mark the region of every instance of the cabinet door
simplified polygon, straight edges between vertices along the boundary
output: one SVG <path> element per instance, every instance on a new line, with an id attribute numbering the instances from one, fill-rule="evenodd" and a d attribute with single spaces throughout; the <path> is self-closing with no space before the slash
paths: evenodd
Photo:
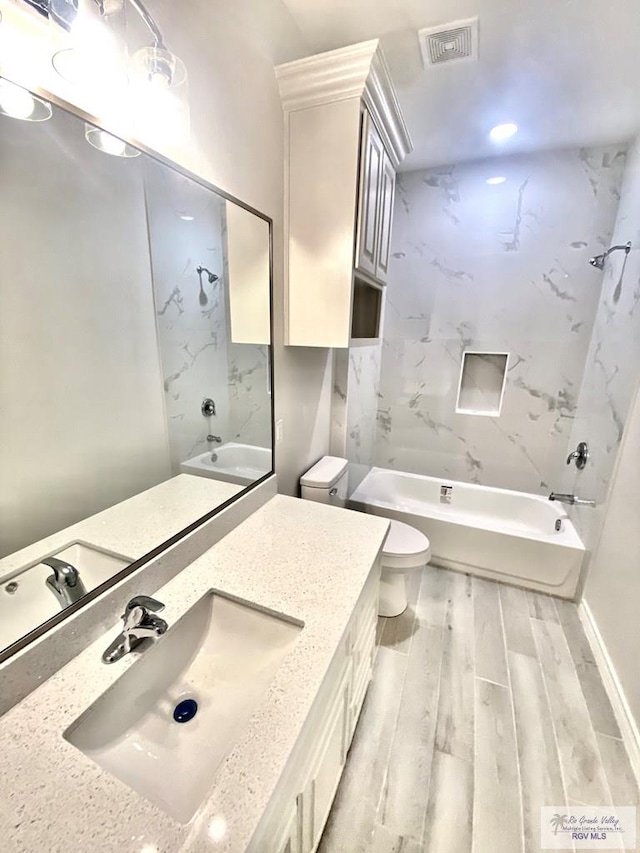
<path id="1" fill-rule="evenodd" d="M 279 836 L 274 849 L 275 853 L 300 853 L 300 833 L 298 804 L 296 801 L 296 805 L 292 808 L 281 835 Z"/>
<path id="2" fill-rule="evenodd" d="M 391 237 L 395 188 L 395 170 L 387 154 L 383 150 L 383 160 L 381 170 L 378 227 L 376 269 L 376 278 L 381 281 L 386 281 L 389 263 L 391 244 Z"/>
<path id="3" fill-rule="evenodd" d="M 377 246 L 379 227 L 379 199 L 380 181 L 384 150 L 381 140 L 367 112 L 363 116 L 360 183 L 357 241 L 357 250 L 356 267 L 361 270 L 375 277 L 377 264 Z"/>
<path id="4" fill-rule="evenodd" d="M 348 715 L 352 673 L 350 665 L 343 678 L 328 715 L 327 723 L 319 740 L 319 748 L 315 756 L 308 785 L 302 799 L 302 853 L 310 853 L 317 850 L 333 801 L 341 776 L 346 758 Z"/>

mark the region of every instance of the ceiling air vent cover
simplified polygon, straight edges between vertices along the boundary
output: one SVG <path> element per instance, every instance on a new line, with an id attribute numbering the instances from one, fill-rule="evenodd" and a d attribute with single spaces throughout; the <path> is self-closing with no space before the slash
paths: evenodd
<path id="1" fill-rule="evenodd" d="M 420 29 L 418 34 L 423 60 L 425 67 L 460 60 L 477 59 L 478 45 L 478 17 L 429 28 Z"/>

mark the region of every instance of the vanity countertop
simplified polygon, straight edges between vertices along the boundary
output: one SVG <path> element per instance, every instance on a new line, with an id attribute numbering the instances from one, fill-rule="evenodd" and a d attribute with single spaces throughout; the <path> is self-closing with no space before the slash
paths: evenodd
<path id="1" fill-rule="evenodd" d="M 137 560 L 205 514 L 238 494 L 245 487 L 195 475 L 180 474 L 117 504 L 52 534 L 5 557 L 0 560 L 0 580 L 6 580 L 26 566 L 75 542 L 85 542 L 117 555 Z"/>
<path id="2" fill-rule="evenodd" d="M 109 667 L 100 662 L 107 643 L 119 632 L 119 625 L 98 640 L 0 719 L 0 832 L 5 853 L 116 851 L 120 853 L 190 853 L 205 851 L 244 851 L 258 825 L 308 715 L 386 535 L 389 522 L 382 518 L 277 495 L 154 595 L 167 604 L 163 615 L 171 626 L 210 589 L 217 589 L 305 623 L 296 645 L 285 660 L 242 737 L 218 770 L 207 799 L 190 823 L 183 826 L 103 769 L 62 738 L 65 730 L 136 660 L 134 654 Z M 145 593 L 143 574 L 139 592 Z"/>

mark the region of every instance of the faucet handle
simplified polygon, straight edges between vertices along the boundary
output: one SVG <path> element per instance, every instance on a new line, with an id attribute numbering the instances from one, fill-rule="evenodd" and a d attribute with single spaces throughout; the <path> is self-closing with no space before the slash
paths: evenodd
<path id="1" fill-rule="evenodd" d="M 146 610 L 142 605 L 130 607 L 128 605 L 122 617 L 124 622 L 123 631 L 125 634 L 135 628 L 141 625 L 144 620 L 146 614 Z"/>
<path id="2" fill-rule="evenodd" d="M 127 604 L 122 618 L 125 619 L 131 611 L 137 608 L 141 608 L 145 611 L 154 612 L 161 612 L 166 607 L 163 603 L 149 596 L 143 595 L 139 595 L 131 599 Z"/>

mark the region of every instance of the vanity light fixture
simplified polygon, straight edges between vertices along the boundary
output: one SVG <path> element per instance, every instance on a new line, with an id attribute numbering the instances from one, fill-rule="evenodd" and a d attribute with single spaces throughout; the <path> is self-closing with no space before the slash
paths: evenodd
<path id="1" fill-rule="evenodd" d="M 131 92 L 136 135 L 155 146 L 162 147 L 166 146 L 173 147 L 183 144 L 188 141 L 190 130 L 190 119 L 187 70 L 183 62 L 166 48 L 162 42 L 155 46 L 142 48 L 134 54 L 131 66 Z"/>
<path id="2" fill-rule="evenodd" d="M 41 122 L 50 119 L 52 115 L 52 108 L 50 104 L 34 96 L 26 89 L 5 79 L 0 79 L 0 114 L 17 119 L 34 122 Z"/>
<path id="3" fill-rule="evenodd" d="M 52 57 L 52 64 L 56 72 L 67 82 L 90 89 L 95 94 L 120 98 L 127 87 L 126 12 L 123 0 L 81 0 L 76 15 L 65 22 L 50 13 L 53 32 L 52 36 L 57 48 Z"/>
<path id="4" fill-rule="evenodd" d="M 140 151 L 119 138 L 101 129 L 87 123 L 85 125 L 85 138 L 89 144 L 98 150 L 109 155 L 127 158 L 134 158 L 140 155 Z"/>
<path id="5" fill-rule="evenodd" d="M 494 176 L 486 180 L 486 184 L 491 186 L 504 184 L 507 180 L 505 176 Z"/>
<path id="6" fill-rule="evenodd" d="M 489 134 L 490 139 L 495 142 L 503 142 L 515 135 L 518 131 L 518 125 L 513 122 L 505 122 L 507 123 L 502 123 L 492 128 Z"/>
<path id="7" fill-rule="evenodd" d="M 67 22 L 56 21 L 57 41 L 65 45 L 57 50 L 52 59 L 54 68 L 64 79 L 75 84 L 88 86 L 131 112 L 134 135 L 155 147 L 172 147 L 186 143 L 190 134 L 190 115 L 187 72 L 184 63 L 168 49 L 160 28 L 142 0 L 79 0 L 78 12 L 74 19 Z M 127 57 L 127 6 L 132 7 L 150 32 L 153 43 L 136 51 L 129 63 Z M 68 30 L 70 45 L 59 36 Z"/>

